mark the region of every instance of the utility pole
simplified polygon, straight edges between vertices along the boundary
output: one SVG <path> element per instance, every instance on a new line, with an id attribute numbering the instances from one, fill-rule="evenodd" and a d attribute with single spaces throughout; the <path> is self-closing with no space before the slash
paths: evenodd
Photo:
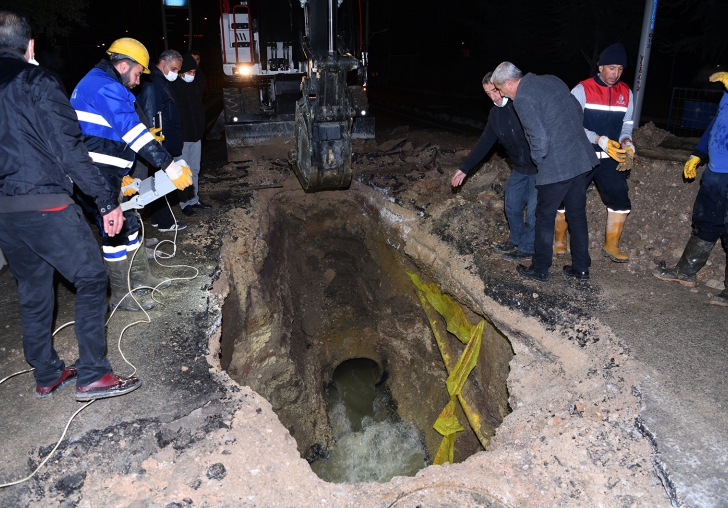
<path id="1" fill-rule="evenodd" d="M 188 13 L 189 27 L 189 31 L 188 50 L 192 48 L 192 41 L 194 34 L 193 29 L 192 10 L 191 8 L 192 0 L 162 0 L 161 5 L 162 11 L 163 33 L 164 46 L 165 50 L 169 49 L 168 36 L 168 31 L 166 13 L 167 8 L 178 9 L 187 9 Z"/>
<path id="2" fill-rule="evenodd" d="M 641 37 L 637 61 L 635 79 L 633 88 L 634 108 L 634 127 L 639 127 L 640 120 L 649 60 L 653 40 L 656 12 L 658 0 L 646 0 Z"/>

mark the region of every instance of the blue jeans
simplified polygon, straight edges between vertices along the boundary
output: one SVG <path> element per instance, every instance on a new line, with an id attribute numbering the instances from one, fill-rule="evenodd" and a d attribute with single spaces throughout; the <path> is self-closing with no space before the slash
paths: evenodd
<path id="1" fill-rule="evenodd" d="M 536 224 L 537 191 L 535 183 L 537 174 L 527 175 L 513 170 L 505 186 L 505 212 L 509 225 L 510 231 L 509 242 L 518 245 L 518 250 L 530 254 L 534 253 L 535 228 Z M 524 225 L 524 208 L 526 208 L 526 216 Z"/>

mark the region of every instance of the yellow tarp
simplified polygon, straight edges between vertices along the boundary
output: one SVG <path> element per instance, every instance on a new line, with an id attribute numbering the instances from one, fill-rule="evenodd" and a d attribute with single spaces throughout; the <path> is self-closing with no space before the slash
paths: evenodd
<path id="1" fill-rule="evenodd" d="M 456 407 L 455 402 L 457 397 L 461 398 L 461 404 L 468 415 L 467 406 L 461 397 L 461 392 L 467 378 L 476 364 L 480 349 L 485 321 L 481 320 L 477 325 L 473 325 L 468 321 L 462 308 L 448 296 L 441 293 L 434 283 L 428 284 L 422 283 L 417 275 L 408 271 L 408 275 L 419 290 L 420 300 L 424 306 L 427 302 L 441 315 L 445 318 L 448 331 L 457 337 L 466 347 L 446 381 L 447 390 L 450 396 L 450 401 L 442 411 L 434 425 L 435 430 L 444 437 L 434 460 L 434 464 L 453 463 L 456 434 L 464 430 L 455 413 Z M 441 341 L 435 325 L 431 320 L 430 324 L 440 346 Z M 475 429 L 477 434 L 480 429 Z"/>

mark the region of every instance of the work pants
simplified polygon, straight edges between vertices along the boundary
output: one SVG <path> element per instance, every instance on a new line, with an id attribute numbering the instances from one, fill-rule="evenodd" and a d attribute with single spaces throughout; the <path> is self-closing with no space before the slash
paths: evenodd
<path id="1" fill-rule="evenodd" d="M 63 210 L 54 212 L 21 212 L 0 214 L 0 245 L 18 282 L 23 338 L 23 349 L 27 362 L 35 368 L 34 374 L 38 387 L 50 386 L 60 378 L 65 366 L 53 347 L 51 339 L 55 299 L 54 290 L 54 269 L 75 286 L 75 333 L 78 341 L 79 357 L 75 363 L 78 370 L 77 386 L 85 386 L 99 379 L 112 369 L 105 355 L 106 344 L 105 329 L 107 274 L 96 242 L 78 206 L 70 205 Z"/>
<path id="2" fill-rule="evenodd" d="M 631 211 L 631 202 L 629 196 L 629 188 L 627 182 L 629 171 L 616 171 L 618 165 L 617 161 L 610 157 L 600 159 L 600 163 L 595 169 L 593 173 L 593 178 L 601 196 L 603 202 L 609 210 L 617 212 L 627 212 Z"/>
<path id="3" fill-rule="evenodd" d="M 192 173 L 193 185 L 179 192 L 180 206 L 183 208 L 199 203 L 199 198 L 198 193 L 201 156 L 201 140 L 196 142 L 184 142 L 183 150 L 181 157 L 175 158 L 176 162 L 182 159 L 189 164 L 190 169 Z"/>
<path id="4" fill-rule="evenodd" d="M 586 210 L 586 189 L 592 178 L 592 172 L 588 171 L 569 180 L 538 186 L 536 217 L 535 253 L 532 258 L 533 266 L 536 272 L 540 274 L 547 273 L 552 263 L 555 222 L 556 211 L 561 203 L 565 205 L 570 234 L 570 241 L 572 260 L 572 266 L 578 271 L 587 271 L 591 263 L 588 249 L 588 232 Z"/>
<path id="5" fill-rule="evenodd" d="M 706 167 L 702 175 L 700 188 L 695 200 L 692 219 L 693 227 L 693 233 L 702 240 L 715 243 L 724 233 L 724 241 L 728 243 L 728 173 L 715 172 Z"/>
<path id="6" fill-rule="evenodd" d="M 509 225 L 510 230 L 509 241 L 517 245 L 519 251 L 530 254 L 534 252 L 535 227 L 536 221 L 537 192 L 535 183 L 537 174 L 527 175 L 514 170 L 507 181 L 505 187 L 505 212 Z M 526 211 L 526 217 L 524 225 L 524 207 Z"/>

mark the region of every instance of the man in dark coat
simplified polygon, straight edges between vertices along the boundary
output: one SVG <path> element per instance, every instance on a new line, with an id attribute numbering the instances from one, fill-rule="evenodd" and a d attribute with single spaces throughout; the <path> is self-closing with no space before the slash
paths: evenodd
<path id="1" fill-rule="evenodd" d="M 76 400 L 85 400 L 122 395 L 141 386 L 139 378 L 115 376 L 105 353 L 106 345 L 105 326 L 107 279 L 98 246 L 80 210 L 71 197 L 74 183 L 95 201 L 106 235 L 117 236 L 125 223 L 117 196 L 93 162 L 84 143 L 75 112 L 56 77 L 37 65 L 34 56 L 34 45 L 29 24 L 24 18 L 9 11 L 0 11 L 0 137 L 3 141 L 0 145 L 0 244 L 18 281 L 25 358 L 34 368 L 37 398 L 45 398 L 63 386 L 76 381 Z M 75 364 L 66 366 L 53 347 L 51 334 L 55 301 L 53 280 L 55 269 L 75 286 L 75 331 L 78 341 L 79 357 Z"/>
<path id="2" fill-rule="evenodd" d="M 517 269 L 523 276 L 546 282 L 549 277 L 548 270 L 552 263 L 554 229 L 556 212 L 562 201 L 568 210 L 571 233 L 572 265 L 564 266 L 564 272 L 567 276 L 588 280 L 591 261 L 588 250 L 588 233 L 586 211 L 586 189 L 590 181 L 592 170 L 599 162 L 583 128 L 583 110 L 566 85 L 557 76 L 524 74 L 511 62 L 502 62 L 493 73 L 493 83 L 505 97 L 512 99 L 529 143 L 532 159 L 538 167 L 536 182 L 538 193 L 536 212 L 536 225 L 535 252 L 530 267 L 519 265 Z"/>
<path id="3" fill-rule="evenodd" d="M 495 250 L 502 253 L 504 259 L 513 261 L 531 258 L 534 250 L 537 193 L 535 184 L 537 169 L 530 157 L 530 149 L 521 125 L 513 107 L 512 101 L 501 95 L 492 83 L 492 72 L 488 72 L 483 79 L 483 88 L 493 102 L 495 107 L 491 109 L 485 129 L 478 141 L 453 177 L 452 182 L 453 187 L 459 186 L 473 167 L 480 162 L 498 140 L 503 145 L 513 165 L 513 169 L 505 187 L 505 212 L 510 228 L 510 234 L 507 241 L 494 246 Z M 524 207 L 526 211 L 526 219 L 524 225 Z"/>
<path id="4" fill-rule="evenodd" d="M 201 156 L 201 140 L 204 133 L 205 123 L 205 114 L 199 87 L 196 83 L 197 62 L 190 53 L 183 56 L 183 61 L 178 79 L 171 83 L 171 88 L 174 94 L 180 119 L 181 137 L 183 144 L 181 158 L 188 163 L 193 175 L 193 185 L 180 192 L 180 205 L 184 214 L 190 216 L 194 214 L 194 209 L 210 209 L 209 205 L 204 204 L 199 198 L 198 191 Z"/>
<path id="5" fill-rule="evenodd" d="M 170 49 L 162 52 L 156 66 L 150 66 L 150 79 L 143 84 L 141 94 L 136 98 L 148 122 L 156 128 L 162 128 L 161 134 L 164 138 L 160 144 L 174 157 L 175 161 L 186 162 L 181 158 L 183 146 L 179 114 L 174 96 L 170 84 L 178 79 L 178 74 L 182 64 L 182 57 L 178 51 Z M 175 221 L 169 210 L 166 200 L 159 199 L 147 205 L 152 213 L 150 223 L 160 231 L 165 232 L 185 229 L 187 225 L 183 222 Z"/>

